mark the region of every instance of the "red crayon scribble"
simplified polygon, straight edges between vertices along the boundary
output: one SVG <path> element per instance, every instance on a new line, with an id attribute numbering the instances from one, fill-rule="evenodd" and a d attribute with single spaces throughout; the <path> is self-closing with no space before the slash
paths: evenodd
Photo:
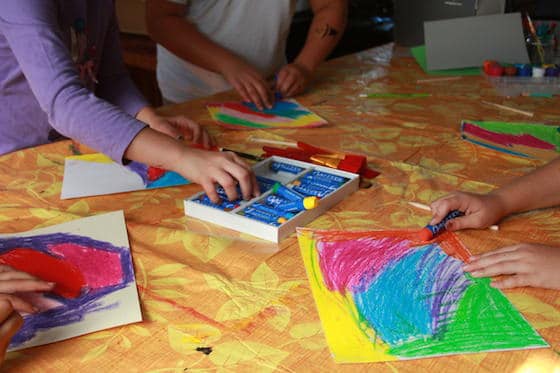
<path id="1" fill-rule="evenodd" d="M 149 181 L 154 181 L 160 178 L 165 174 L 166 170 L 161 168 L 153 167 L 149 166 L 151 167 L 148 168 L 147 175 Z"/>
<path id="2" fill-rule="evenodd" d="M 26 272 L 45 281 L 57 283 L 53 292 L 65 298 L 75 298 L 79 296 L 83 287 L 85 286 L 85 281 L 83 276 L 77 267 L 66 261 L 32 249 L 24 248 L 16 248 L 0 255 L 0 262 L 20 271 Z"/>
<path id="3" fill-rule="evenodd" d="M 463 131 L 497 144 L 510 147 L 514 144 L 517 145 L 522 145 L 534 148 L 549 150 L 554 150 L 556 149 L 555 145 L 549 143 L 539 139 L 529 134 L 515 135 L 493 132 L 469 123 L 464 123 L 463 127 Z"/>
<path id="4" fill-rule="evenodd" d="M 176 308 L 186 312 L 192 316 L 206 322 L 210 324 L 222 328 L 226 326 L 208 317 L 192 308 L 193 307 L 184 306 L 174 301 L 157 295 L 152 292 L 146 288 L 138 284 L 137 285 L 138 289 L 147 293 L 151 297 L 159 301 L 167 303 L 171 305 Z"/>

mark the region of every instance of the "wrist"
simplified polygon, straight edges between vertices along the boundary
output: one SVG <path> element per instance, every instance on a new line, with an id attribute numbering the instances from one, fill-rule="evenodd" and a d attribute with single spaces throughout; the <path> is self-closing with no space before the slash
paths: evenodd
<path id="1" fill-rule="evenodd" d="M 298 68 L 303 71 L 306 76 L 311 76 L 315 70 L 317 66 L 305 60 L 298 57 L 291 63 Z"/>
<path id="2" fill-rule="evenodd" d="M 511 214 L 516 212 L 516 209 L 513 203 L 509 199 L 507 195 L 504 191 L 500 190 L 489 192 L 488 197 L 492 198 L 492 207 L 495 213 L 500 219 Z"/>
<path id="3" fill-rule="evenodd" d="M 155 111 L 151 106 L 146 106 L 139 111 L 136 116 L 136 119 L 150 125 L 150 123 L 158 117 L 158 115 Z"/>

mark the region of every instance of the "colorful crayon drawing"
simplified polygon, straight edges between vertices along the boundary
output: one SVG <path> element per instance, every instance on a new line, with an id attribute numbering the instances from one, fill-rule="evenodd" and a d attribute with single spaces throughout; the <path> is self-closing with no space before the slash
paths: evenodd
<path id="1" fill-rule="evenodd" d="M 182 185 L 190 183 L 177 173 L 149 166 L 136 162 L 131 162 L 124 166 L 118 164 L 103 154 L 91 154 L 67 157 L 65 161 L 65 168 L 61 195 L 61 199 L 65 199 L 109 194 Z"/>
<path id="2" fill-rule="evenodd" d="M 490 121 L 473 121 L 463 120 L 461 124 L 461 134 L 462 138 L 475 144 L 516 156 L 549 160 L 555 159 L 560 151 L 560 127 L 556 126 L 540 124 L 496 122 Z"/>
<path id="3" fill-rule="evenodd" d="M 56 286 L 52 292 L 43 294 L 35 293 L 20 294 L 27 300 L 39 309 L 38 313 L 24 315 L 24 324 L 12 340 L 9 350 L 16 350 L 58 341 L 101 330 L 142 320 L 123 213 L 120 211 L 77 220 L 55 226 L 13 235 L 1 235 L 0 240 L 0 263 L 31 274 L 46 281 L 55 282 Z"/>
<path id="4" fill-rule="evenodd" d="M 222 126 L 233 129 L 278 128 L 294 128 L 315 127 L 327 124 L 325 120 L 301 105 L 296 100 L 282 100 L 275 103 L 273 109 L 258 110 L 254 104 L 250 103 L 231 102 L 221 103 L 211 103 L 206 106 L 212 118 Z"/>
<path id="5" fill-rule="evenodd" d="M 501 292 L 489 285 L 489 279 L 475 279 L 462 271 L 463 263 L 470 255 L 453 233 L 446 232 L 426 244 L 416 241 L 417 232 L 398 231 L 351 232 L 298 229 L 299 245 L 328 344 L 336 362 L 374 362 L 420 358 L 463 353 L 545 347 L 549 346 L 513 306 Z"/>

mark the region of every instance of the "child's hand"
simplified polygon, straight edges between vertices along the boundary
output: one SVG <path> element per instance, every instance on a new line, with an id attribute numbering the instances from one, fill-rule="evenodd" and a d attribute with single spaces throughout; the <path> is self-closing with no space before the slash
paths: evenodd
<path id="1" fill-rule="evenodd" d="M 54 283 L 41 280 L 27 273 L 17 270 L 5 265 L 0 265 L 0 301 L 5 301 L 10 302 L 13 308 L 19 311 L 30 313 L 36 312 L 38 310 L 30 304 L 14 294 L 14 293 L 35 292 L 46 292 L 50 291 L 55 287 Z"/>
<path id="2" fill-rule="evenodd" d="M 283 97 L 292 97 L 303 92 L 307 86 L 311 76 L 311 72 L 301 65 L 294 62 L 283 67 L 279 72 L 277 76 L 276 89 L 281 93 Z"/>
<path id="3" fill-rule="evenodd" d="M 11 339 L 16 333 L 23 324 L 23 319 L 18 313 L 14 311 L 12 304 L 8 301 L 0 300 L 0 363 L 4 361 L 6 351 L 10 343 Z"/>
<path id="4" fill-rule="evenodd" d="M 505 209 L 499 196 L 495 194 L 480 195 L 471 193 L 459 192 L 454 192 L 433 202 L 430 205 L 433 215 L 432 219 L 430 222 L 431 225 L 439 223 L 450 211 L 459 210 L 466 215 L 451 220 L 447 223 L 446 228 L 452 231 L 469 228 L 486 228 L 501 219 L 505 214 Z"/>
<path id="5" fill-rule="evenodd" d="M 224 189 L 229 199 L 232 200 L 239 198 L 237 191 L 238 182 L 244 199 L 248 200 L 261 194 L 254 174 L 251 168 L 239 157 L 231 152 L 214 152 L 188 148 L 183 156 L 184 160 L 180 166 L 179 172 L 188 179 L 201 185 L 208 196 L 215 204 L 221 200 L 216 191 L 215 186 L 217 184 L 221 185 Z"/>
<path id="6" fill-rule="evenodd" d="M 502 289 L 516 287 L 527 286 L 540 287 L 554 289 L 560 289 L 560 248 L 536 244 L 528 244 L 525 243 L 506 247 L 487 253 L 477 256 L 471 257 L 469 264 L 464 266 L 464 270 L 471 273 L 472 277 L 487 277 L 501 275 L 510 275 L 502 279 L 492 281 L 491 286 Z"/>
<path id="7" fill-rule="evenodd" d="M 213 140 L 205 130 L 197 123 L 184 116 L 169 116 L 169 117 L 158 115 L 153 108 L 146 106 L 136 116 L 137 119 L 147 124 L 153 129 L 176 139 L 185 139 L 193 143 L 202 145 L 206 148 L 208 148 L 215 145 Z"/>
<path id="8" fill-rule="evenodd" d="M 272 108 L 274 94 L 270 83 L 266 81 L 266 80 L 259 71 L 249 64 L 242 60 L 238 59 L 226 65 L 226 67 L 222 72 L 225 79 L 229 82 L 242 98 L 245 102 L 251 102 L 255 104 L 259 110 L 268 109 Z"/>

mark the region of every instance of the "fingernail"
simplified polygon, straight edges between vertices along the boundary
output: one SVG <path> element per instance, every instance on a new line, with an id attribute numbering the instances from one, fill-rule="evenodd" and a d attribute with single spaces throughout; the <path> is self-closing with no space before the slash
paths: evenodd
<path id="1" fill-rule="evenodd" d="M 482 277 L 482 275 L 480 271 L 476 271 L 469 273 L 474 277 Z"/>

